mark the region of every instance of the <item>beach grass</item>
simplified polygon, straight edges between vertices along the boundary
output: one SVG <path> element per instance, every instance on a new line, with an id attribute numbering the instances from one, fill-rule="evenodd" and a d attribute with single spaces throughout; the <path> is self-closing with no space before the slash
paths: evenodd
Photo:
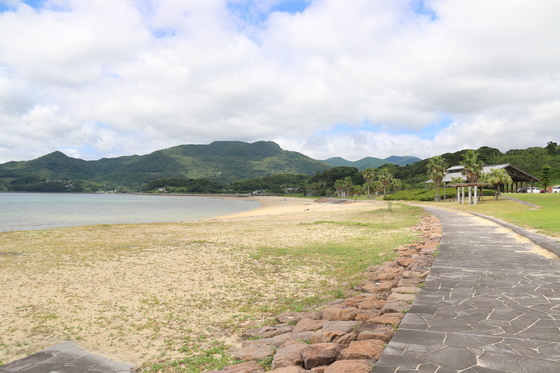
<path id="1" fill-rule="evenodd" d="M 232 218 L 185 223 L 108 225 L 0 233 L 0 288 L 2 322 L 0 326 L 0 361 L 5 363 L 64 340 L 74 341 L 89 350 L 142 366 L 144 371 L 191 372 L 217 368 L 231 362 L 226 349 L 239 343 L 239 335 L 244 329 L 271 323 L 275 315 L 285 310 L 299 310 L 320 307 L 335 298 L 347 295 L 354 284 L 363 280 L 362 274 L 366 268 L 394 257 L 393 248 L 415 240 L 418 234 L 413 228 L 423 210 L 405 205 L 366 201 L 333 205 L 319 204 L 309 200 L 282 199 L 282 203 L 291 206 L 261 215 L 247 214 Z"/>

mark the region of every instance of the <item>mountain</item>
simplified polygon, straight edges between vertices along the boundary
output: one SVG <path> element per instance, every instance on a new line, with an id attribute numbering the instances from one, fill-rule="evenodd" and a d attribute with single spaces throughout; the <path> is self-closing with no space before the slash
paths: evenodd
<path id="1" fill-rule="evenodd" d="M 390 157 L 383 159 L 372 157 L 368 157 L 361 159 L 357 161 L 349 161 L 343 158 L 339 157 L 334 157 L 321 161 L 334 167 L 339 167 L 343 166 L 350 167 L 356 167 L 361 171 L 367 168 L 377 168 L 382 166 L 386 164 L 392 164 L 401 166 L 405 166 L 422 160 L 416 157 L 406 156 L 390 156 Z"/>
<path id="2" fill-rule="evenodd" d="M 329 168 L 327 164 L 312 159 L 300 153 L 284 150 L 274 142 L 261 141 L 253 143 L 230 141 L 217 141 L 207 145 L 183 145 L 161 150 L 142 156 L 135 155 L 89 161 L 69 157 L 58 151 L 54 152 L 31 161 L 11 162 L 0 165 L 0 189 L 33 191 L 44 190 L 46 183 L 49 191 L 80 191 L 87 184 L 86 190 L 111 189 L 122 186 L 136 191 L 151 180 L 167 177 L 199 179 L 205 178 L 216 182 L 227 183 L 250 178 L 281 174 L 300 174 L 311 175 Z"/>

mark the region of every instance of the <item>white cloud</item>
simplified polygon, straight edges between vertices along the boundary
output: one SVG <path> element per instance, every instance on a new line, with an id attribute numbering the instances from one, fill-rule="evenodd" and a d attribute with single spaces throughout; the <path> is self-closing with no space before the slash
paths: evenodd
<path id="1" fill-rule="evenodd" d="M 72 153 L 91 157 L 150 152 L 159 148 L 186 143 L 209 143 L 215 140 L 276 140 L 286 148 L 320 158 L 340 156 L 355 160 L 366 156 L 413 155 L 425 157 L 444 152 L 487 145 L 506 150 L 512 147 L 542 146 L 560 137 L 560 107 L 560 29 L 557 25 L 560 3 L 555 0 L 528 2 L 524 0 L 427 0 L 423 3 L 436 15 L 415 13 L 409 0 L 314 0 L 300 13 L 276 12 L 261 17 L 281 1 L 217 0 L 133 0 L 49 0 L 41 10 L 13 0 L 8 5 L 17 10 L 0 12 L 0 126 L 4 135 L 0 137 L 0 162 L 32 158 L 57 149 L 72 149 Z M 452 123 L 427 137 L 425 129 L 439 122 L 443 116 Z M 362 123 L 370 123 L 376 131 L 365 130 Z M 250 15 L 240 14 L 241 9 L 249 9 Z M 335 131 L 343 123 L 346 132 Z"/>

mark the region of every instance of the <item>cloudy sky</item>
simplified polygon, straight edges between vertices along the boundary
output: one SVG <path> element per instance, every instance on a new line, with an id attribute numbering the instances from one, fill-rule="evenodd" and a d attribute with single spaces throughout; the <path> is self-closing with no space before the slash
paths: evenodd
<path id="1" fill-rule="evenodd" d="M 368 156 L 412 155 L 424 158 L 439 154 L 486 145 L 504 150 L 546 145 L 547 141 L 560 141 L 560 0 L 77 0 L 0 0 L 0 162 L 32 159 L 56 150 L 85 160 L 144 153 L 181 144 L 207 144 L 215 140 L 276 141 L 286 150 L 298 151 L 317 159 L 340 156 L 352 161 Z"/>

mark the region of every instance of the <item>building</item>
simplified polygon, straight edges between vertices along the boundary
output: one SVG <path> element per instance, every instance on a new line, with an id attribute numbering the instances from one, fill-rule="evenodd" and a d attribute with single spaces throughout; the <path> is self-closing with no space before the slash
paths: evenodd
<path id="1" fill-rule="evenodd" d="M 482 173 L 488 173 L 495 169 L 505 169 L 509 176 L 512 178 L 513 184 L 504 186 L 506 192 L 513 192 L 522 187 L 533 187 L 535 183 L 541 180 L 509 164 L 504 164 L 484 166 Z M 463 180 L 466 180 L 465 176 L 461 174 L 465 166 L 459 165 L 448 168 L 443 180 L 444 184 L 449 184 L 454 179 L 459 178 Z"/>

